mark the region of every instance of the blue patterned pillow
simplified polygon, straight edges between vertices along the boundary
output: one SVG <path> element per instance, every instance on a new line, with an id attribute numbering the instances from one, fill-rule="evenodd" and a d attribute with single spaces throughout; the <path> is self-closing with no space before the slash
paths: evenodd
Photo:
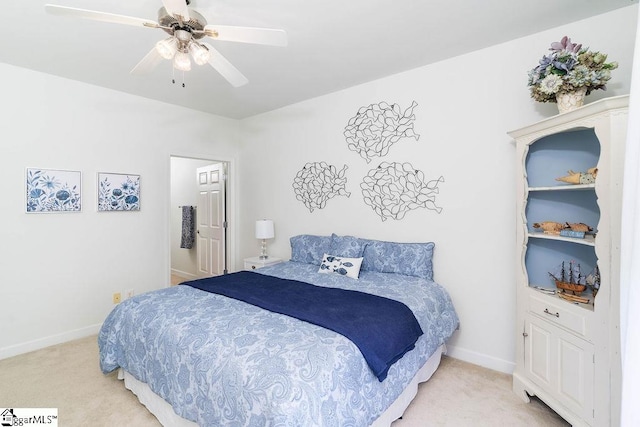
<path id="1" fill-rule="evenodd" d="M 345 257 L 354 258 L 363 257 L 364 250 L 368 240 L 358 238 L 351 236 L 339 236 L 334 233 L 331 237 L 331 244 L 329 253 L 339 257 Z"/>
<path id="2" fill-rule="evenodd" d="M 398 243 L 372 240 L 368 242 L 364 251 L 364 259 L 362 267 L 363 271 L 369 271 L 389 273 L 395 273 L 424 278 L 429 280 L 433 280 L 433 269 L 432 258 L 435 245 L 433 242 L 423 243 Z"/>
<path id="3" fill-rule="evenodd" d="M 338 274 L 352 278 L 358 279 L 361 266 L 363 259 L 362 257 L 358 258 L 350 258 L 333 256 L 325 253 L 322 260 L 318 273 L 333 273 Z"/>
<path id="4" fill-rule="evenodd" d="M 321 264 L 324 254 L 329 252 L 332 239 L 332 236 L 299 235 L 290 238 L 291 250 L 292 254 L 290 260 L 296 262 L 317 265 Z"/>

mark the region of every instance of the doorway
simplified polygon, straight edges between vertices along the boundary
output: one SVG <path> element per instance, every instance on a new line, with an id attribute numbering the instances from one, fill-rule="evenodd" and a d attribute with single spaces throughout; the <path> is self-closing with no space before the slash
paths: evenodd
<path id="1" fill-rule="evenodd" d="M 170 160 L 170 228 L 170 251 L 171 285 L 184 281 L 221 274 L 228 270 L 229 260 L 229 235 L 227 225 L 227 211 L 228 161 L 176 156 L 171 155 Z M 190 248 L 182 247 L 182 206 L 193 207 L 194 217 L 194 235 L 193 244 Z"/>

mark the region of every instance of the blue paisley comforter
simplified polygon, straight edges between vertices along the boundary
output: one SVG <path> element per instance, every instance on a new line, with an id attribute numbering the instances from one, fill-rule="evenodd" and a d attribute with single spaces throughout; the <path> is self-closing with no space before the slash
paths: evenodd
<path id="1" fill-rule="evenodd" d="M 301 281 L 282 278 L 250 271 L 241 271 L 220 276 L 207 278 L 181 283 L 195 288 L 236 299 L 268 310 L 272 312 L 286 315 L 336 332 L 346 337 L 356 345 L 372 370 L 381 382 L 385 379 L 389 368 L 407 352 L 413 349 L 417 340 L 423 333 L 412 311 L 404 304 L 395 300 L 359 291 L 314 285 Z"/>
<path id="2" fill-rule="evenodd" d="M 424 333 L 416 342 L 416 346 L 391 367 L 385 380 L 380 383 L 353 342 L 337 333 L 303 321 L 264 310 L 246 303 L 186 286 L 177 286 L 139 295 L 118 305 L 105 320 L 98 337 L 101 370 L 106 373 L 121 367 L 148 385 L 157 394 L 170 403 L 177 414 L 204 426 L 368 426 L 391 405 L 433 352 L 449 338 L 459 323 L 448 293 L 437 283 L 421 278 L 388 273 L 362 272 L 359 280 L 328 274 L 317 274 L 317 265 L 287 262 L 259 269 L 259 273 L 308 282 L 316 285 L 363 291 L 401 301 L 413 311 Z"/>

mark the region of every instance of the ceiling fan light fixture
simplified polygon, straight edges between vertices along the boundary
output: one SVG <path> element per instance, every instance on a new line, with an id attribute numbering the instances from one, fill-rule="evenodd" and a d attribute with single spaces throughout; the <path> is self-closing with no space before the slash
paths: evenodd
<path id="1" fill-rule="evenodd" d="M 176 29 L 174 32 L 174 36 L 182 43 L 185 44 L 189 42 L 192 38 L 192 34 L 188 31 L 180 29 Z"/>
<path id="2" fill-rule="evenodd" d="M 177 51 L 173 59 L 173 67 L 181 71 L 191 71 L 191 61 L 187 52 Z"/>
<path id="3" fill-rule="evenodd" d="M 189 51 L 193 58 L 195 63 L 199 65 L 203 65 L 207 63 L 210 59 L 211 55 L 210 51 L 204 46 L 194 41 L 189 44 Z"/>
<path id="4" fill-rule="evenodd" d="M 99 21 L 160 29 L 171 37 L 158 42 L 131 71 L 132 74 L 144 74 L 150 72 L 164 59 L 172 60 L 173 70 L 186 71 L 191 70 L 191 60 L 200 65 L 208 64 L 233 86 L 238 87 L 248 83 L 248 79 L 211 45 L 200 41 L 205 36 L 223 41 L 278 46 L 287 46 L 286 32 L 283 30 L 223 25 L 209 25 L 203 15 L 187 7 L 192 0 L 160 0 L 163 5 L 159 10 L 157 22 L 144 19 L 104 12 L 47 4 L 44 9 L 50 14 L 72 16 Z"/>
<path id="5" fill-rule="evenodd" d="M 177 52 L 178 42 L 175 37 L 170 37 L 160 41 L 156 43 L 156 49 L 159 54 L 165 59 L 171 60 Z"/>

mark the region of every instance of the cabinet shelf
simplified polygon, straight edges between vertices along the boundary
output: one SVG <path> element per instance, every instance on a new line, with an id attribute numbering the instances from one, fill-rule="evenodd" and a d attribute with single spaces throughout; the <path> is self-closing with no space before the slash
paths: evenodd
<path id="1" fill-rule="evenodd" d="M 595 235 L 587 235 L 583 238 L 575 238 L 563 236 L 548 234 L 541 232 L 527 233 L 530 238 L 554 240 L 573 243 L 590 246 L 595 246 Z"/>
<path id="2" fill-rule="evenodd" d="M 588 303 L 571 302 L 566 300 L 561 297 L 557 291 L 553 289 L 535 285 L 531 283 L 530 287 L 535 293 L 544 295 L 552 299 L 556 304 L 560 304 L 567 303 L 574 306 L 591 311 L 594 311 L 594 297 L 590 293 L 583 295 L 583 297 L 589 299 Z"/>
<path id="3" fill-rule="evenodd" d="M 559 185 L 555 186 L 533 187 L 529 187 L 528 190 L 530 192 L 557 191 L 570 191 L 591 190 L 595 190 L 595 184 L 578 184 L 576 185 Z"/>

